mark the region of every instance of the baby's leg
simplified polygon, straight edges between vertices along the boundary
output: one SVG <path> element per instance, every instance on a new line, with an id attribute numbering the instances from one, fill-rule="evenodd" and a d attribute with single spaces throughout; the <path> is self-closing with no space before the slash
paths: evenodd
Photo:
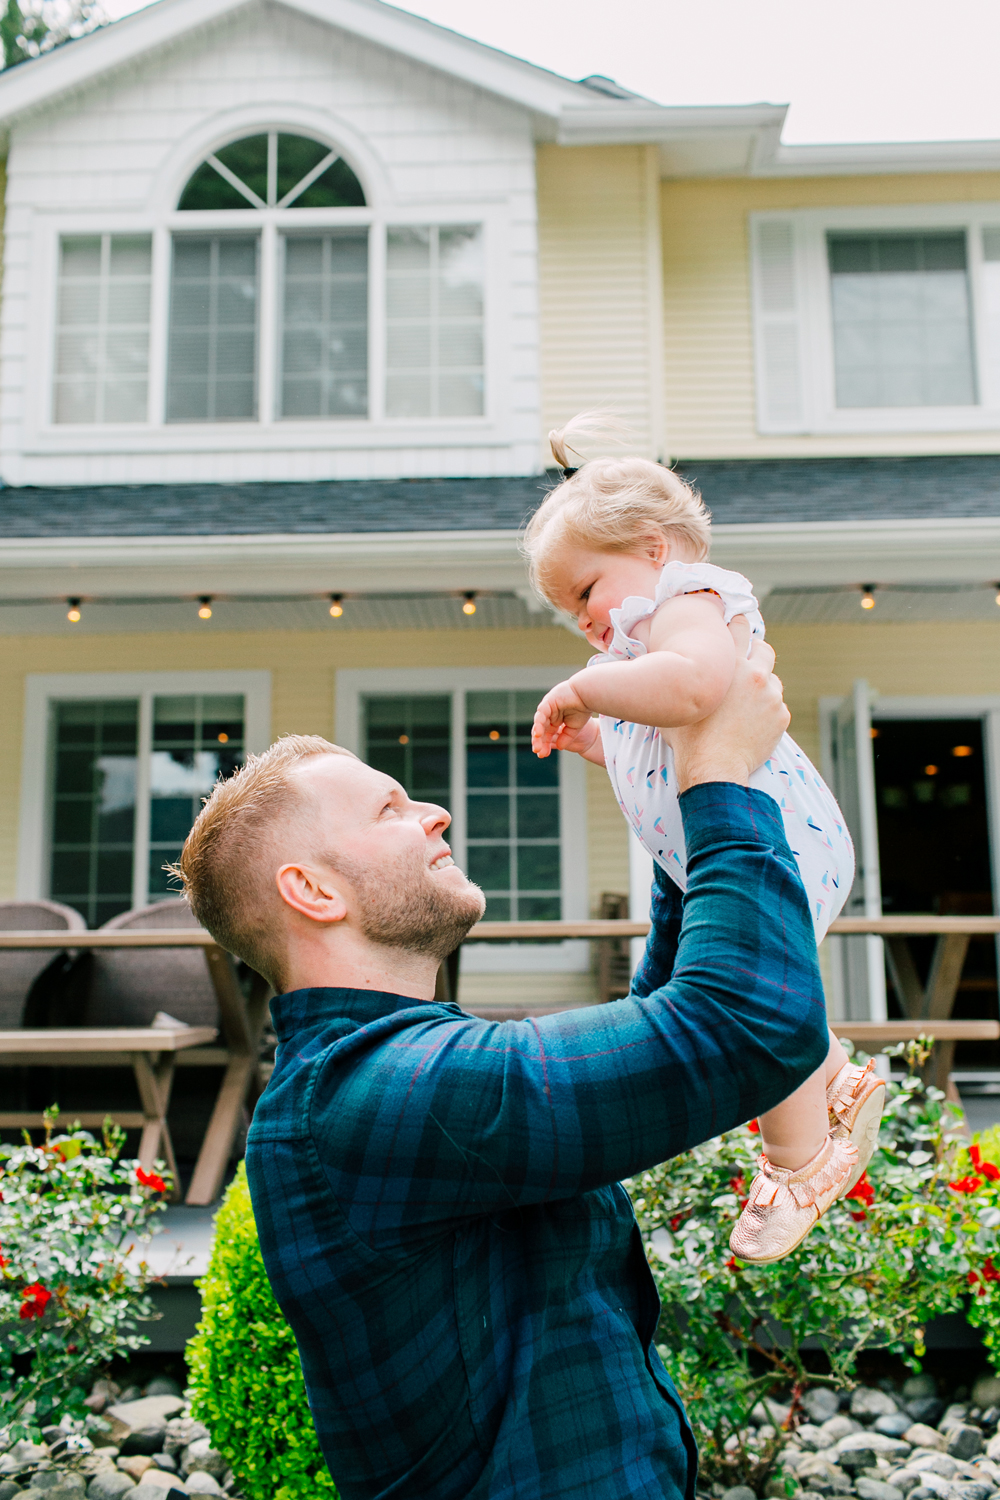
<path id="1" fill-rule="evenodd" d="M 813 1158 L 823 1144 L 830 1130 L 827 1096 L 827 1086 L 849 1060 L 839 1040 L 831 1033 L 826 1061 L 794 1093 L 773 1109 L 761 1115 L 759 1121 L 763 1148 L 769 1160 L 778 1166 L 797 1170 Z"/>

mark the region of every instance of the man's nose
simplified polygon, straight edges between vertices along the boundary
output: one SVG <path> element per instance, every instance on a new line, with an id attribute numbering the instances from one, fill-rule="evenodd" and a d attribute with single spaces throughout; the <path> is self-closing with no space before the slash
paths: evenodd
<path id="1" fill-rule="evenodd" d="M 425 832 L 428 837 L 444 832 L 452 821 L 450 812 L 439 806 L 431 804 L 424 804 L 419 820 Z"/>

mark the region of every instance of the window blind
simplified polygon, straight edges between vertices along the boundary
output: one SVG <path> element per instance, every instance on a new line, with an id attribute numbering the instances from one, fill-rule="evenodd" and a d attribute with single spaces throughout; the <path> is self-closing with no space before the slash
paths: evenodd
<path id="1" fill-rule="evenodd" d="M 342 417 L 366 418 L 368 409 L 368 229 L 355 229 L 319 235 L 285 237 L 280 415 L 285 418 Z"/>
<path id="2" fill-rule="evenodd" d="M 386 414 L 393 418 L 461 417 L 482 415 L 484 409 L 483 294 L 483 250 L 481 225 L 456 226 L 402 226 L 389 228 L 387 246 L 387 343 Z"/>
<path id="3" fill-rule="evenodd" d="M 55 423 L 130 423 L 147 421 L 151 252 L 150 236 L 103 235 L 62 237 L 60 248 L 54 402 Z"/>
<path id="4" fill-rule="evenodd" d="M 256 411 L 257 314 L 259 298 L 258 236 L 180 236 L 174 238 L 171 286 L 167 418 L 171 422 L 254 420 Z"/>

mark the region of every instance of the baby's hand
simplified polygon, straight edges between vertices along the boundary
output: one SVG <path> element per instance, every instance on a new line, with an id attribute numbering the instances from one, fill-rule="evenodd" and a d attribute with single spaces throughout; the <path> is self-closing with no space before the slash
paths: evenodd
<path id="1" fill-rule="evenodd" d="M 547 758 L 553 749 L 568 750 L 583 754 L 592 747 L 600 732 L 598 724 L 591 716 L 591 710 L 585 705 L 570 681 L 564 681 L 549 691 L 537 708 L 532 729 L 532 749 L 541 758 Z"/>

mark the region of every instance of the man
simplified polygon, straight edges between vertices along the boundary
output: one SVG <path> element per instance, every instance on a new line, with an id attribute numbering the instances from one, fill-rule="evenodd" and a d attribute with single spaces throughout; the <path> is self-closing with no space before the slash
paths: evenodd
<path id="1" fill-rule="evenodd" d="M 394 781 L 319 738 L 288 738 L 216 789 L 191 832 L 179 865 L 195 913 L 220 942 L 273 981 L 278 1060 L 247 1140 L 247 1167 L 267 1274 L 297 1339 L 317 1433 L 343 1500 L 470 1500 L 692 1496 L 697 1456 L 680 1402 L 653 1346 L 659 1304 L 622 1179 L 733 1126 L 787 1097 L 824 1059 L 828 1039 L 811 920 L 775 802 L 745 784 L 789 723 L 766 644 L 740 664 L 730 696 L 710 721 L 671 733 L 684 813 L 691 885 L 682 907 L 675 886 L 658 876 L 647 952 L 629 999 L 519 1023 L 482 1021 L 434 1000 L 436 968 L 483 912 L 483 897 L 449 858 L 444 810 L 412 802 Z M 732 626 L 745 656 L 745 621 Z"/>

